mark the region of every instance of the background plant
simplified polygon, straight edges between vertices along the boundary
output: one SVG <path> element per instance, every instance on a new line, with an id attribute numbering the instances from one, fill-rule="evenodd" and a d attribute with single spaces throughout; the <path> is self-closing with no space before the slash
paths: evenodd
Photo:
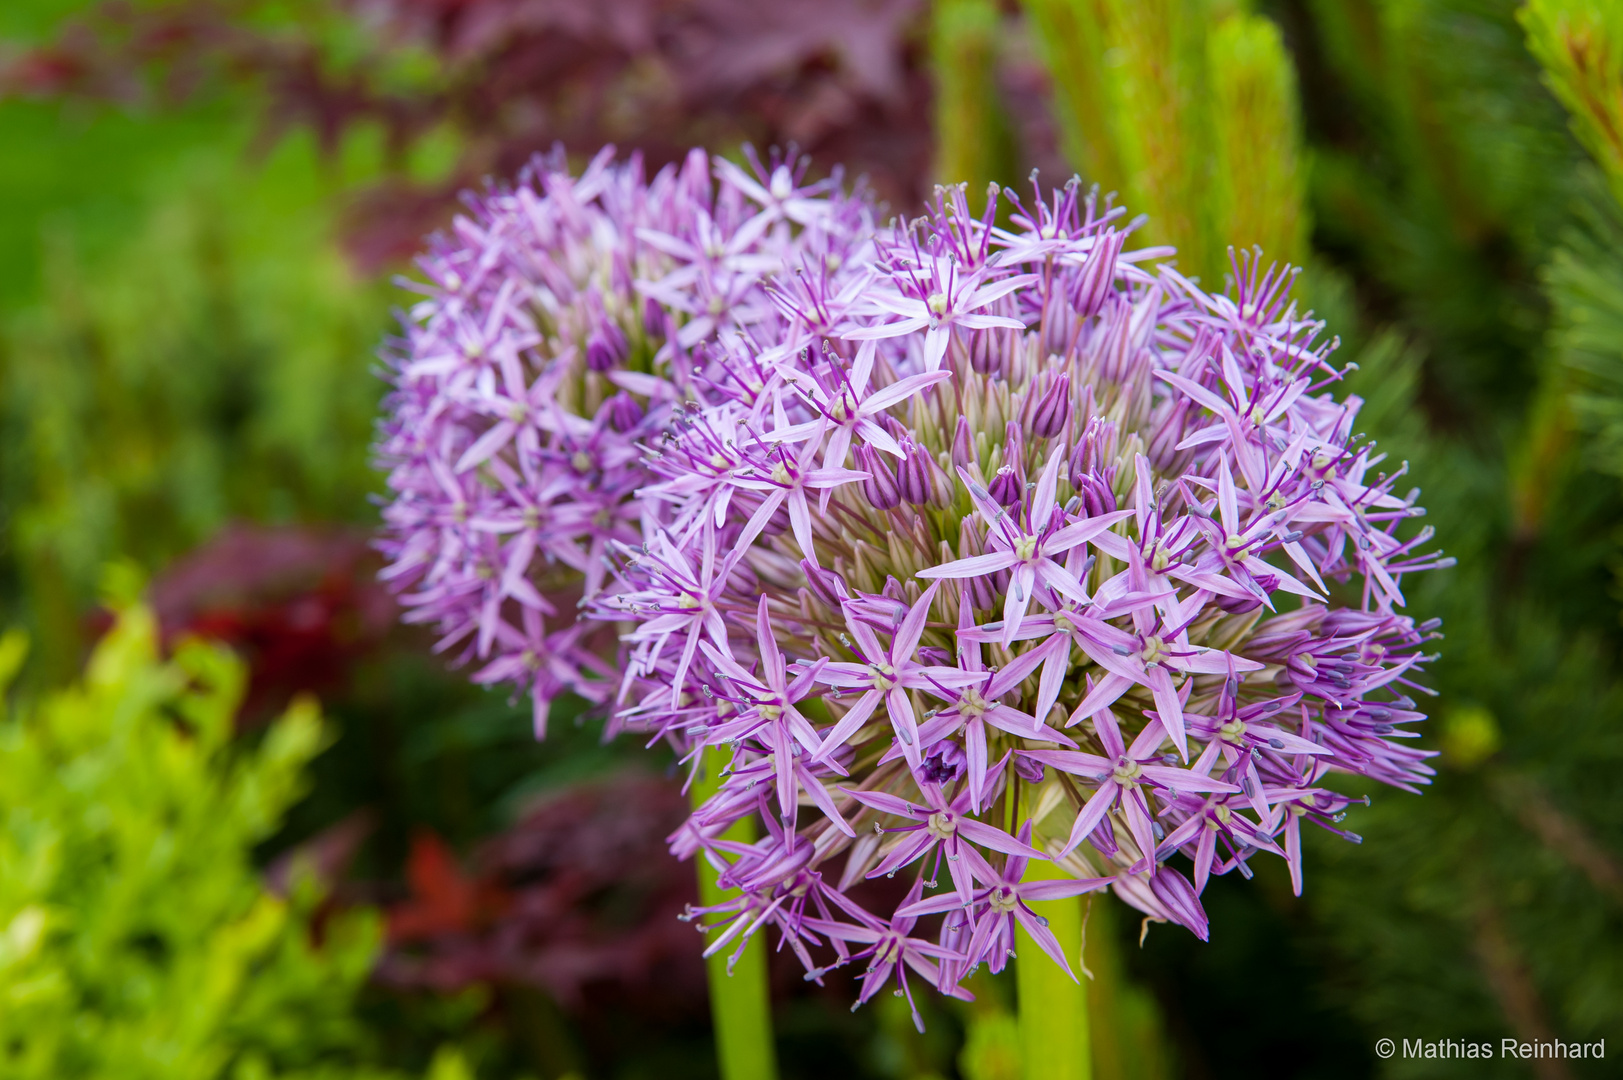
<path id="1" fill-rule="evenodd" d="M 156 620 L 148 609 L 129 605 L 93 653 L 82 682 L 10 709 L 0 724 L 0 768 L 7 780 L 0 801 L 0 1066 L 9 1077 L 383 1077 L 397 1075 L 366 1066 L 370 1041 L 353 1008 L 380 944 L 379 922 L 371 912 L 353 911 L 315 921 L 322 888 L 311 865 L 295 862 L 283 870 L 281 893 L 269 891 L 252 863 L 253 846 L 274 834 L 287 807 L 304 793 L 306 767 L 327 738 L 313 701 L 299 700 L 250 748 L 233 741 L 235 711 L 244 687 L 245 669 L 220 647 L 190 641 L 166 661 L 159 656 Z M 27 640 L 14 630 L 0 642 L 0 670 L 8 684 L 22 662 Z M 430 1074 L 438 1080 L 467 1076 L 449 1055 Z"/>

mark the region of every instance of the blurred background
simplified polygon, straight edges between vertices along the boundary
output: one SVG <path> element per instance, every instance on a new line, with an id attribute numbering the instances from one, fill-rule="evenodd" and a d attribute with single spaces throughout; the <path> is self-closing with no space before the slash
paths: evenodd
<path id="1" fill-rule="evenodd" d="M 1231 243 L 1305 267 L 1296 294 L 1339 335 L 1365 430 L 1406 467 L 1455 566 L 1413 583 L 1409 611 L 1445 622 L 1426 745 L 1441 752 L 1437 782 L 1421 795 L 1378 789 L 1348 820 L 1363 844 L 1313 837 L 1300 900 L 1280 864 L 1208 886 L 1211 944 L 1096 902 L 1087 943 L 1097 1077 L 1606 1076 L 1623 1049 L 1623 4 L 1602 0 L 294 0 L 8 0 L 0 6 L 0 616 L 0 675 L 12 689 L 0 736 L 0 1077 L 686 1078 L 714 1076 L 697 935 L 675 917 L 695 888 L 662 839 L 685 812 L 665 758 L 604 743 L 578 702 L 555 705 L 549 742 L 533 743 L 527 706 L 470 686 L 397 621 L 367 541 L 379 485 L 367 451 L 382 385 L 373 364 L 420 238 L 456 213 L 458 194 L 558 143 L 583 156 L 609 141 L 662 165 L 688 147 L 792 146 L 867 182 L 897 215 L 917 213 L 938 181 L 1100 183 L 1210 286 L 1223 282 Z M 931 1002 L 923 1037 L 888 995 L 851 1014 L 849 985 L 817 987 L 775 971 L 776 1021 L 784 1076 L 993 1080 L 1017 1075 L 1011 987 L 985 978 L 974 1006 Z M 1380 1060 L 1378 1039 L 1607 1041 L 1613 1062 Z"/>

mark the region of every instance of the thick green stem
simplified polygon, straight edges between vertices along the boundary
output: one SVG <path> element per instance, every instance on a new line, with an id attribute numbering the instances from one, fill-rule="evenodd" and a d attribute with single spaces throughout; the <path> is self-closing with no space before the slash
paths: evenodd
<path id="1" fill-rule="evenodd" d="M 1019 1032 L 1023 1080 L 1091 1080 L 1092 1070 L 1088 1009 L 1084 987 L 1053 962 L 1023 928 L 1017 931 L 1016 962 Z M 1074 897 L 1030 903 L 1031 908 L 1048 922 L 1074 972 L 1081 978 L 1082 913 L 1083 899 Z M 1051 862 L 1033 859 L 1028 865 L 1025 880 L 1063 878 L 1069 876 Z"/>
<path id="2" fill-rule="evenodd" d="M 728 946 L 706 960 L 719 1073 L 722 1080 L 774 1080 L 777 1074 L 764 934 L 757 934 L 729 970 L 729 961 L 734 946 Z M 724 758 L 715 750 L 706 750 L 699 773 L 691 787 L 691 801 L 696 807 L 719 789 Z M 711 907 L 738 893 L 719 887 L 716 870 L 701 856 L 696 859 L 701 904 Z M 753 819 L 746 818 L 734 824 L 723 836 L 730 841 L 748 842 L 756 838 Z"/>
<path id="3" fill-rule="evenodd" d="M 978 213 L 988 181 L 1012 182 L 1015 163 L 1011 131 L 1000 102 L 997 77 L 1001 32 L 1001 12 L 996 0 L 935 0 L 930 37 L 935 94 L 936 174 L 942 183 L 968 182 L 970 207 Z"/>

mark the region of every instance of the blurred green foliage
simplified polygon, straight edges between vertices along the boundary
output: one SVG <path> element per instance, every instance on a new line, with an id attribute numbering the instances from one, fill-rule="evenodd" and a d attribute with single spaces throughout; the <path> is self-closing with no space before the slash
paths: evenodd
<path id="1" fill-rule="evenodd" d="M 318 896 L 313 880 L 295 866 L 290 899 L 267 893 L 251 860 L 252 847 L 275 831 L 287 807 L 305 792 L 305 767 L 327 740 L 314 702 L 297 701 L 253 748 L 233 740 L 234 715 L 244 684 L 243 666 L 219 647 L 190 642 L 161 660 L 152 613 L 130 605 L 97 647 L 81 682 L 9 710 L 0 725 L 0 1044 L 0 1075 L 58 1080 L 82 1077 L 267 1080 L 272 1077 L 384 1077 L 362 1065 L 368 1041 L 351 1008 L 381 941 L 376 916 L 359 909 L 323 919 L 317 946 L 312 918 Z M 0 639 L 0 681 L 10 683 L 27 647 L 19 631 Z M 436 1074 L 450 1080 L 458 1066 L 447 1056 Z"/>
<path id="2" fill-rule="evenodd" d="M 931 67 L 935 82 L 936 175 L 943 183 L 967 182 L 978 197 L 989 182 L 1009 180 L 1016 157 L 1009 120 L 1002 105 L 997 80 L 1002 33 L 1002 14 L 994 0 L 942 0 L 936 5 L 931 24 Z"/>
<path id="3" fill-rule="evenodd" d="M 52 681 L 68 676 L 77 662 L 78 623 L 92 600 L 98 567 L 117 554 L 155 570 L 202 542 L 231 519 L 277 523 L 367 520 L 366 494 L 376 486 L 366 452 L 381 386 L 366 362 L 387 326 L 383 288 L 355 276 L 334 242 L 335 199 L 351 175 L 371 171 L 362 139 L 346 160 L 323 162 L 307 138 L 286 139 L 267 156 L 245 159 L 240 137 L 171 160 L 168 179 L 117 241 L 89 255 L 76 219 L 45 226 L 41 283 L 34 299 L 0 316 L 0 583 L 15 612 L 32 622 Z"/>
<path id="4" fill-rule="evenodd" d="M 1175 244 L 1183 271 L 1219 283 L 1229 268 L 1227 247 L 1260 245 L 1276 257 L 1299 262 L 1304 250 L 1305 226 L 1294 70 L 1277 25 L 1238 4 L 1221 0 L 1025 0 L 1039 49 L 1051 73 L 1062 144 L 1086 179 L 1118 194 L 1131 213 L 1149 215 L 1143 235 L 1149 242 Z"/>
<path id="5" fill-rule="evenodd" d="M 1554 343 L 1573 393 L 1572 406 L 1582 429 L 1590 436 L 1590 460 L 1599 470 L 1623 476 L 1623 61 L 1623 6 L 1614 2 L 1574 3 L 1567 0 L 1537 0 L 1526 5 L 1520 13 L 1530 48 L 1542 66 L 1546 83 L 1568 111 L 1573 132 L 1598 166 L 1580 178 L 1574 218 L 1545 270 L 1545 284 L 1554 309 Z"/>
<path id="6" fill-rule="evenodd" d="M 1528 47 L 1543 69 L 1546 84 L 1568 110 L 1574 134 L 1606 174 L 1619 198 L 1623 198 L 1623 53 L 1623 6 L 1612 0 L 1530 0 L 1518 14 L 1527 35 Z"/>
<path id="7" fill-rule="evenodd" d="M 1232 12 L 1218 19 L 1207 34 L 1207 58 L 1213 150 L 1210 190 L 1201 200 L 1209 207 L 1217 246 L 1258 247 L 1278 261 L 1300 264 L 1306 256 L 1308 224 L 1304 202 L 1306 170 L 1299 142 L 1291 136 L 1300 128 L 1295 72 L 1278 25 L 1265 18 Z"/>
<path id="8" fill-rule="evenodd" d="M 1623 214 L 1597 176 L 1591 175 L 1576 205 L 1575 220 L 1545 268 L 1545 283 L 1553 308 L 1553 345 L 1562 363 L 1576 420 L 1589 437 L 1587 458 L 1598 470 L 1623 477 L 1623 255 Z"/>

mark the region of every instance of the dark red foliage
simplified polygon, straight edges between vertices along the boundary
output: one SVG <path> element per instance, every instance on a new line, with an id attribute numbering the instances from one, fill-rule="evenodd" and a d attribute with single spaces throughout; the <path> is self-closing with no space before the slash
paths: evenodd
<path id="1" fill-rule="evenodd" d="M 390 908 L 388 915 L 389 941 L 396 944 L 430 941 L 472 934 L 495 923 L 508 907 L 509 896 L 495 881 L 466 875 L 449 847 L 434 833 L 424 830 L 414 836 L 406 869 L 411 898 Z"/>
<path id="2" fill-rule="evenodd" d="M 389 946 L 376 975 L 383 984 L 403 989 L 455 990 L 476 983 L 541 988 L 563 1006 L 575 1008 L 606 995 L 648 1002 L 658 1011 L 686 1011 L 705 1002 L 699 939 L 694 927 L 676 918 L 696 896 L 691 865 L 677 862 L 666 850 L 665 837 L 686 819 L 686 801 L 674 784 L 635 773 L 566 788 L 536 805 L 513 827 L 482 844 L 465 870 L 438 839 L 423 833 L 414 843 L 408 872 L 409 898 L 389 908 Z"/>
<path id="3" fill-rule="evenodd" d="M 68 26 L 54 42 L 22 52 L 0 68 L 0 93 L 123 101 L 180 100 L 223 82 L 251 81 L 268 92 L 268 135 L 295 125 L 310 128 L 329 148 L 357 121 L 379 122 L 396 152 L 447 121 L 463 136 L 463 155 L 448 182 L 422 187 L 395 178 L 359 200 L 351 217 L 351 243 L 358 257 L 373 265 L 402 258 L 418 248 L 422 233 L 445 218 L 454 191 L 487 175 L 510 177 L 532 154 L 558 144 L 585 154 L 608 142 L 642 151 L 652 166 L 674 159 L 690 145 L 796 145 L 819 162 L 841 162 L 869 179 L 880 195 L 907 210 L 925 195 L 931 151 L 930 94 L 922 26 L 924 0 L 332 0 L 327 19 L 358 23 L 344 39 L 368 43 L 360 56 L 327 47 L 322 31 L 286 23 L 260 30 L 262 0 L 177 0 L 157 6 L 104 3 Z M 426 52 L 434 69 L 426 79 L 401 77 L 406 50 Z"/>
<path id="4" fill-rule="evenodd" d="M 378 564 L 363 535 L 342 531 L 231 525 L 202 547 L 179 560 L 153 582 L 149 595 L 167 644 L 191 634 L 225 642 L 245 658 L 250 668 L 249 689 L 239 717 L 244 727 L 265 721 L 296 692 L 324 693 L 341 688 L 352 665 L 382 640 L 396 622 L 395 603 L 375 577 Z"/>
<path id="5" fill-rule="evenodd" d="M 383 985 L 402 990 L 458 991 L 474 984 L 538 989 L 582 1019 L 625 1011 L 644 1018 L 704 1020 L 708 1001 L 697 925 L 677 918 L 697 898 L 693 864 L 675 860 L 666 847 L 666 837 L 686 820 L 687 802 L 675 782 L 624 771 L 609 778 L 564 789 L 534 806 L 516 825 L 480 845 L 465 869 L 436 836 L 418 834 L 408 863 L 408 897 L 388 907 L 389 945 L 375 975 Z M 822 988 L 804 980 L 792 954 L 783 949 L 769 955 L 776 999 L 821 997 L 848 1004 L 864 964 L 829 972 Z M 900 902 L 906 883 L 883 879 L 860 884 L 851 895 L 881 911 Z"/>

